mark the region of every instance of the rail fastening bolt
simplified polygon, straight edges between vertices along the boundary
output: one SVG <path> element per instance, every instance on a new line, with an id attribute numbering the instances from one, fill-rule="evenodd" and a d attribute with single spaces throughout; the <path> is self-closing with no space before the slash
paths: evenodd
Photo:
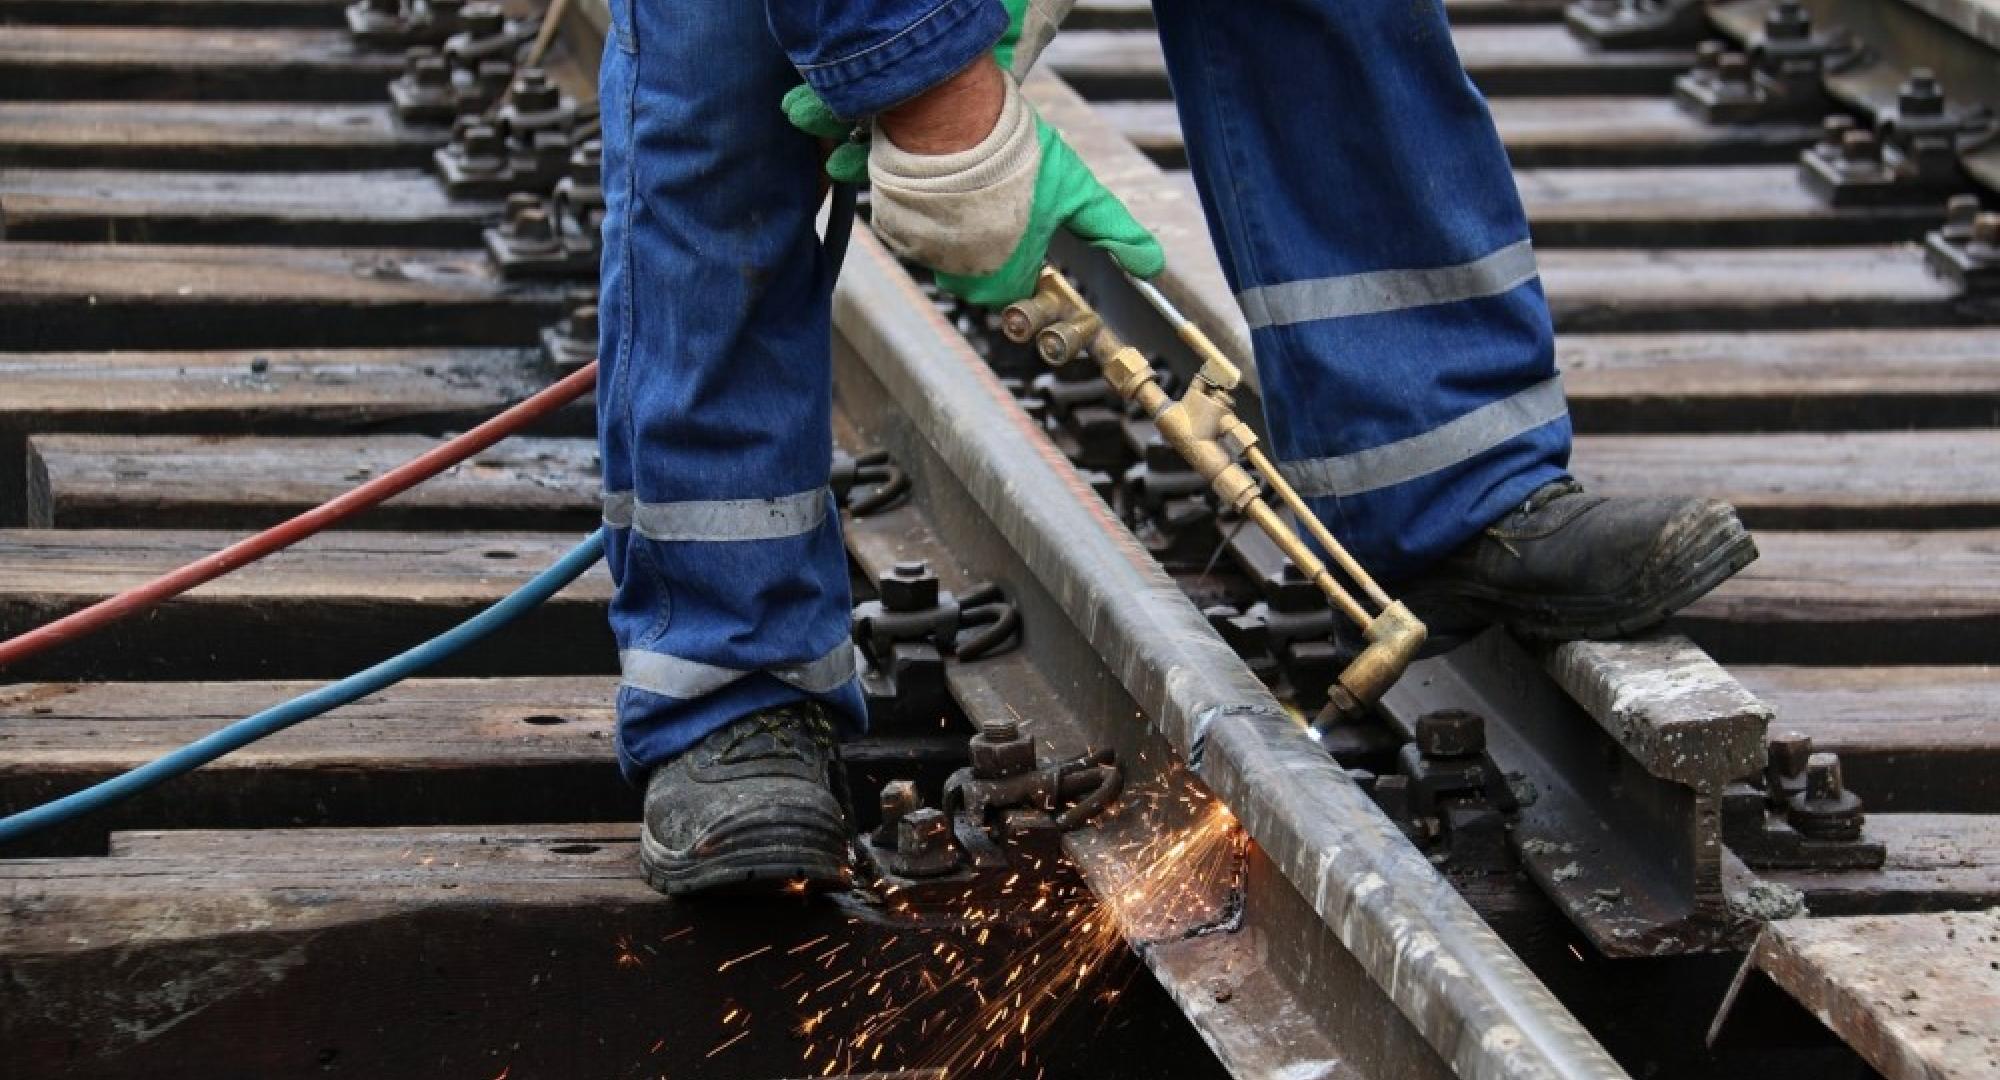
<path id="1" fill-rule="evenodd" d="M 543 113 L 557 108 L 560 103 L 560 91 L 548 79 L 545 72 L 539 66 L 521 69 L 514 82 L 512 97 L 517 112 L 528 113 Z"/>
<path id="2" fill-rule="evenodd" d="M 444 58 L 433 54 L 416 59 L 411 75 L 413 82 L 419 87 L 430 90 L 435 90 L 449 87 L 451 80 L 449 67 Z"/>
<path id="3" fill-rule="evenodd" d="M 459 15 L 465 30 L 475 39 L 491 37 L 503 32 L 505 24 L 505 12 L 498 4 L 481 2 L 466 5 Z"/>
<path id="4" fill-rule="evenodd" d="M 1968 247 L 1975 253 L 1985 257 L 2000 257 L 2000 213 L 1984 211 L 1975 215 L 1971 226 Z"/>
<path id="5" fill-rule="evenodd" d="M 486 104 L 498 99 L 512 80 L 513 65 L 505 60 L 486 60 L 479 63 L 475 73 L 475 86 L 477 100 L 482 103 L 478 106 L 482 111 Z"/>
<path id="6" fill-rule="evenodd" d="M 1945 237 L 1962 243 L 1970 239 L 1981 209 L 1979 197 L 1968 192 L 1949 197 L 1946 205 L 1945 220 L 1941 230 Z"/>
<path id="7" fill-rule="evenodd" d="M 1752 80 L 1752 69 L 1748 56 L 1739 52 L 1728 52 L 1718 59 L 1716 71 L 1718 80 L 1724 86 L 1737 89 L 1744 89 L 1750 87 Z"/>
<path id="8" fill-rule="evenodd" d="M 1443 758 L 1466 756 L 1484 751 L 1486 744 L 1483 717 L 1467 710 L 1447 709 L 1427 713 L 1419 717 L 1415 726 L 1415 739 L 1419 752 L 1426 757 Z"/>
<path id="9" fill-rule="evenodd" d="M 1940 116 L 1944 110 L 1944 95 L 1935 74 L 1930 68 L 1913 68 L 1898 91 L 1898 114 L 1903 117 L 1916 116 Z"/>
<path id="10" fill-rule="evenodd" d="M 1696 72 L 1712 75 L 1718 70 L 1721 58 L 1728 52 L 1728 47 L 1724 42 L 1716 40 L 1700 42 L 1697 49 L 1695 68 Z"/>
<path id="11" fill-rule="evenodd" d="M 968 746 L 973 775 L 978 779 L 995 780 L 1032 772 L 1036 764 L 1033 743 L 1021 729 L 1020 724 L 1012 719 L 997 718 L 982 721 L 979 733 L 969 740 Z"/>
<path id="12" fill-rule="evenodd" d="M 910 780 L 905 779 L 891 781 L 882 788 L 880 794 L 880 806 L 881 820 L 884 825 L 893 825 L 912 812 L 921 808 L 921 798 L 915 783 Z"/>
<path id="13" fill-rule="evenodd" d="M 1861 800 L 1844 787 L 1841 765 L 1837 755 L 1830 753 L 1813 753 L 1807 761 L 1805 788 L 1791 797 L 1786 821 L 1802 835 L 1810 839 L 1829 841 L 1852 841 L 1860 838 L 1864 821 Z"/>
<path id="14" fill-rule="evenodd" d="M 928 611 L 938 607 L 941 594 L 939 580 L 924 561 L 908 561 L 897 564 L 878 580 L 878 593 L 884 608 L 890 612 L 905 613 Z"/>
<path id="15" fill-rule="evenodd" d="M 495 128 L 488 124 L 478 123 L 465 127 L 457 147 L 460 167 L 469 173 L 488 174 L 500 171 L 506 164 L 504 139 Z M 510 205 L 508 213 L 509 227 L 513 225 L 519 213 Z"/>
<path id="16" fill-rule="evenodd" d="M 554 240 L 554 228 L 546 208 L 538 205 L 524 209 L 509 221 L 509 233 L 513 239 L 539 245 Z"/>
<path id="17" fill-rule="evenodd" d="M 935 877 L 952 872 L 958 866 L 958 854 L 952 838 L 950 824 L 944 814 L 933 808 L 920 808 L 907 813 L 896 822 L 896 852 L 891 861 L 891 868 L 900 875 L 913 878 Z"/>
<path id="18" fill-rule="evenodd" d="M 1845 161 L 1856 164 L 1873 164 L 1881 161 L 1881 151 L 1879 142 L 1873 132 L 1860 129 L 1852 129 L 1845 132 L 1842 137 L 1842 156 Z"/>
<path id="19" fill-rule="evenodd" d="M 1782 0 L 1767 13 L 1764 24 L 1765 36 L 1770 39 L 1793 41 L 1803 40 L 1810 36 L 1810 16 L 1800 0 Z"/>
<path id="20" fill-rule="evenodd" d="M 1767 770 L 1786 777 L 1796 777 L 1803 773 L 1812 754 L 1812 741 L 1809 735 L 1794 731 L 1787 731 L 1770 736 L 1767 746 Z"/>

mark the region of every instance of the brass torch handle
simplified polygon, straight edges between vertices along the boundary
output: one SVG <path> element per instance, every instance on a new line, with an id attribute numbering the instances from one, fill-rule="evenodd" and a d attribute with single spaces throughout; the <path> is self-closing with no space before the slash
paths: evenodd
<path id="1" fill-rule="evenodd" d="M 1243 513 L 1273 540 L 1280 549 L 1323 594 L 1350 619 L 1365 630 L 1375 620 L 1341 585 L 1310 548 L 1266 500 L 1259 497 L 1245 505 Z"/>
<path id="2" fill-rule="evenodd" d="M 1278 494 L 1283 502 L 1304 525 L 1334 561 L 1379 608 L 1386 609 L 1393 601 L 1377 583 L 1330 533 L 1259 447 L 1251 446 L 1246 453 L 1254 470 L 1260 474 Z"/>

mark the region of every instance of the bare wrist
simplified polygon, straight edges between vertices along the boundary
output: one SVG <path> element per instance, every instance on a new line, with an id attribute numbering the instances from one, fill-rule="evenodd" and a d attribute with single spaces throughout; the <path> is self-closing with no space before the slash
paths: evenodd
<path id="1" fill-rule="evenodd" d="M 1004 75 L 989 56 L 982 56 L 968 67 L 926 91 L 881 113 L 877 118 L 878 133 L 890 139 L 899 148 L 915 154 L 947 154 L 965 150 L 979 144 L 992 131 L 1000 115 L 1005 96 Z"/>

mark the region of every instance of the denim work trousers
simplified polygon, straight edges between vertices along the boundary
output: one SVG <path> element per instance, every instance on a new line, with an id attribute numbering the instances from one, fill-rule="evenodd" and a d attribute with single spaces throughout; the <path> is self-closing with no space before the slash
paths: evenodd
<path id="1" fill-rule="evenodd" d="M 849 634 L 851 604 L 847 565 L 828 483 L 831 451 L 830 270 L 813 229 L 821 168 L 817 141 L 791 128 L 777 103 L 800 80 L 756 3 L 739 0 L 611 0 L 612 24 L 600 75 L 607 210 L 601 278 L 599 421 L 609 565 L 617 587 L 609 616 L 620 651 L 618 755 L 633 779 L 723 726 L 757 709 L 810 696 L 827 701 L 858 731 L 866 725 Z"/>
<path id="2" fill-rule="evenodd" d="M 825 488 L 830 448 L 829 274 L 811 227 L 818 194 L 818 148 L 787 125 L 776 103 L 802 76 L 842 115 L 869 115 L 943 79 L 990 47 L 1006 21 L 997 0 L 615 0 L 601 77 L 607 198 L 598 402 L 614 596 L 611 619 L 621 652 L 619 757 L 634 777 L 751 710 L 809 696 L 832 703 L 855 732 L 865 727 L 849 645 L 846 564 Z M 1187 0 L 1158 0 L 1156 7 L 1198 186 L 1223 265 L 1250 322 L 1275 455 L 1328 523 L 1376 573 L 1393 580 L 1421 571 L 1565 469 L 1570 427 L 1553 365 L 1550 325 L 1511 172 L 1484 103 L 1462 71 L 1439 0 L 1243 0 L 1222 11 Z"/>
<path id="3" fill-rule="evenodd" d="M 1488 109 L 1458 60 L 1441 0 L 1242 0 L 1223 9 L 1197 0 L 1156 0 L 1155 9 L 1197 186 L 1222 265 L 1250 326 L 1274 457 L 1320 517 L 1371 571 L 1393 582 L 1417 574 L 1565 471 L 1571 440 L 1566 405 L 1554 368 L 1552 331 L 1517 190 Z"/>

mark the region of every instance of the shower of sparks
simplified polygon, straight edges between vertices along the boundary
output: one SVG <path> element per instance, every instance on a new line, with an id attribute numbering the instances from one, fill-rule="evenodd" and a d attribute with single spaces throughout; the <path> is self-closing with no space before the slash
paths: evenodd
<path id="1" fill-rule="evenodd" d="M 718 966 L 717 973 L 721 973 L 736 965 L 755 958 L 771 951 L 772 946 L 767 945 L 727 961 Z"/>
<path id="2" fill-rule="evenodd" d="M 1095 892 L 1074 867 L 1050 845 L 1008 843 L 1011 868 L 967 884 L 878 889 L 881 905 L 850 916 L 850 924 L 870 930 L 849 936 L 821 933 L 797 942 L 776 941 L 720 962 L 714 972 L 774 988 L 790 1013 L 754 1025 L 752 1013 L 736 1001 L 721 1001 L 706 1058 L 770 1047 L 768 1040 L 783 1039 L 800 1049 L 800 1076 L 906 1071 L 943 1078 L 1034 1078 L 1043 1074 L 1034 1050 L 1078 1004 L 1102 1010 L 1116 1002 L 1134 973 L 1127 942 L 1169 942 L 1228 925 L 1239 912 L 1246 839 L 1225 806 L 1180 777 L 1164 787 L 1127 791 L 1099 848 L 1113 857 L 1093 859 Z M 638 969 L 645 963 L 623 936 L 616 943 L 617 966 Z M 685 926 L 660 940 L 662 944 L 688 934 Z M 660 1039 L 646 1053 L 657 1054 L 668 1040 Z"/>
<path id="3" fill-rule="evenodd" d="M 892 962 L 887 948 L 853 959 L 852 977 L 805 994 L 798 1003 L 805 1014 L 796 1031 L 808 1040 L 801 1063 L 819 1076 L 895 1067 L 935 1069 L 948 1076 L 1034 1076 L 1033 1050 L 1074 1004 L 1110 1005 L 1124 989 L 1116 962 L 1127 954 L 1126 942 L 1177 939 L 1225 915 L 1220 897 L 1234 884 L 1245 841 L 1232 816 L 1223 805 L 1190 789 L 1175 796 L 1183 804 L 1173 816 L 1191 823 L 1172 831 L 1130 830 L 1145 836 L 1120 853 L 1126 872 L 1119 881 L 1101 882 L 1096 896 L 1075 877 L 1033 862 L 997 887 L 969 888 L 953 904 L 953 927 L 922 932 L 924 948 Z M 910 912 L 910 905 L 891 895 L 891 911 Z"/>

